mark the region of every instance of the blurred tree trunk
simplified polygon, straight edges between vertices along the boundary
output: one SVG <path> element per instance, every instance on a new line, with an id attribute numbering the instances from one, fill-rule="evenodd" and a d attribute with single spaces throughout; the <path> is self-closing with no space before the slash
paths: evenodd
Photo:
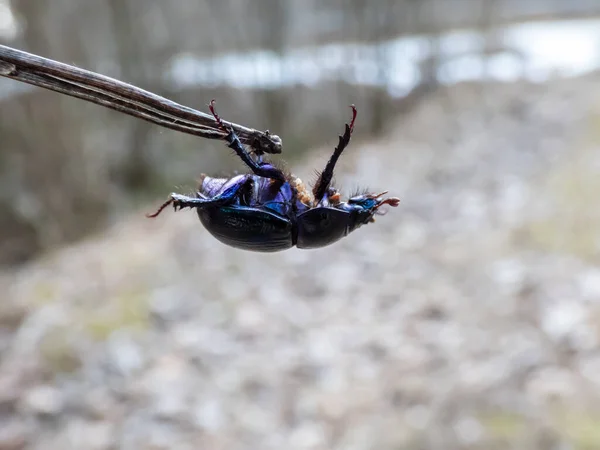
<path id="1" fill-rule="evenodd" d="M 278 0 L 263 0 L 255 10 L 259 16 L 258 22 L 260 30 L 260 35 L 259 46 L 272 51 L 281 57 L 283 57 L 288 47 L 288 24 L 289 16 L 288 12 L 289 2 Z M 286 134 L 289 112 L 289 105 L 286 90 L 278 89 L 267 89 L 263 94 L 263 100 L 262 104 L 266 122 L 268 128 L 282 134 Z M 278 68 L 280 72 L 276 75 L 280 79 L 284 79 L 288 76 L 286 64 L 281 63 Z"/>
<path id="2" fill-rule="evenodd" d="M 15 215 L 24 224 L 23 231 L 31 227 L 36 230 L 34 239 L 38 248 L 49 248 L 61 242 L 79 237 L 84 227 L 100 223 L 97 212 L 105 210 L 107 201 L 101 189 L 97 189 L 87 176 L 83 130 L 86 119 L 75 113 L 72 99 L 57 94 L 36 89 L 23 95 L 3 123 L 4 150 L 12 160 L 11 173 L 19 177 L 8 192 L 4 192 Z M 12 4 L 17 17 L 24 20 L 21 40 L 26 50 L 55 59 L 73 61 L 86 64 L 86 53 L 76 35 L 70 35 L 68 25 L 59 23 L 53 19 L 60 16 L 65 3 L 59 0 L 51 4 L 32 0 L 21 0 Z M 63 195 L 63 189 L 76 193 L 68 196 Z"/>
<path id="3" fill-rule="evenodd" d="M 398 3 L 394 0 L 381 0 L 376 3 L 368 0 L 353 0 L 352 5 L 358 42 L 376 45 L 376 57 L 371 61 L 365 61 L 357 60 L 359 66 L 371 63 L 375 65 L 377 87 L 368 98 L 369 121 L 368 126 L 369 133 L 376 134 L 381 133 L 391 109 L 391 100 L 387 88 L 389 84 L 388 68 L 390 68 L 389 55 L 385 46 L 379 44 L 394 35 L 403 32 L 399 27 L 397 17 L 394 13 L 394 6 Z"/>
<path id="4" fill-rule="evenodd" d="M 38 54 L 47 56 L 53 59 L 61 59 L 68 55 L 71 58 L 75 58 L 80 61 L 84 61 L 85 53 L 81 47 L 79 39 L 74 38 L 68 39 L 56 33 L 57 23 L 48 19 L 56 15 L 63 7 L 61 0 L 57 0 L 52 2 L 40 2 L 36 0 L 20 0 L 12 2 L 11 6 L 17 16 L 25 21 L 21 38 L 28 51 Z"/>
<path id="5" fill-rule="evenodd" d="M 390 63 L 387 47 L 379 45 L 377 49 L 377 58 L 378 84 L 382 87 L 376 90 L 371 107 L 372 111 L 371 130 L 374 134 L 378 134 L 382 132 L 385 125 L 388 121 L 388 117 L 391 111 L 391 100 L 388 91 L 388 87 L 390 83 L 389 71 Z M 382 42 L 394 34 L 404 30 L 394 29 L 398 27 L 397 18 L 394 13 L 394 6 L 397 2 L 394 0 L 382 0 L 382 5 L 377 15 L 375 29 L 375 38 L 376 42 Z"/>
<path id="6" fill-rule="evenodd" d="M 119 78 L 137 86 L 144 86 L 148 90 L 153 91 L 149 84 L 149 79 L 145 75 L 143 68 L 142 48 L 139 44 L 139 38 L 140 34 L 135 32 L 134 17 L 130 9 L 130 2 L 126 0 L 108 0 L 107 4 L 109 8 L 113 24 L 113 29 L 117 60 L 120 72 Z M 152 168 L 148 159 L 144 154 L 144 147 L 149 135 L 149 127 L 147 123 L 140 120 L 133 120 L 129 129 L 126 144 L 126 156 L 119 167 L 114 180 L 128 190 L 139 190 L 148 185 L 152 177 Z"/>

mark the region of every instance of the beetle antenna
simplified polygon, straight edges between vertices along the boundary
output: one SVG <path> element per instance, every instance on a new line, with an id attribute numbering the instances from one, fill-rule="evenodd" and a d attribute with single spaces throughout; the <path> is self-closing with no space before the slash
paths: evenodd
<path id="1" fill-rule="evenodd" d="M 349 125 L 345 124 L 345 131 L 343 136 L 339 136 L 339 142 L 325 168 L 321 174 L 320 174 L 313 190 L 314 199 L 317 204 L 321 201 L 329 188 L 332 180 L 335 166 L 344 149 L 348 146 L 354 127 L 357 111 L 355 105 L 351 105 L 352 111 L 352 119 Z"/>
<path id="2" fill-rule="evenodd" d="M 146 214 L 146 217 L 149 218 L 156 218 L 167 206 L 171 205 L 174 201 L 173 197 L 172 199 L 171 197 L 170 199 L 163 203 L 158 209 L 155 213 L 151 214 Z"/>
<path id="3" fill-rule="evenodd" d="M 400 199 L 396 197 L 390 197 L 388 198 L 383 200 L 374 208 L 377 209 L 386 204 L 392 206 L 392 207 L 396 207 L 399 205 L 400 201 Z"/>

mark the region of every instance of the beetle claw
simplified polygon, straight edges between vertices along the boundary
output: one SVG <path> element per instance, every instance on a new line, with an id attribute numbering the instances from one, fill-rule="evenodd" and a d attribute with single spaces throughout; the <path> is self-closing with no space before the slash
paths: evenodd
<path id="1" fill-rule="evenodd" d="M 188 206 L 184 204 L 179 200 L 177 199 L 173 199 L 172 205 L 173 203 L 173 208 L 175 212 L 183 210 L 183 209 Z"/>
<path id="2" fill-rule="evenodd" d="M 352 119 L 350 124 L 349 127 L 351 134 L 353 131 L 355 122 L 357 115 L 357 110 L 354 104 L 350 105 L 350 106 L 352 110 Z"/>

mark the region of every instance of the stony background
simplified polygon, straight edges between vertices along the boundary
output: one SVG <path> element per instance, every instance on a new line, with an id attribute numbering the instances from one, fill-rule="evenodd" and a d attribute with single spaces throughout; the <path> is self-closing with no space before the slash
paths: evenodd
<path id="1" fill-rule="evenodd" d="M 455 449 L 600 449 L 600 294 L 598 193 L 600 189 L 600 74 L 585 78 L 532 85 L 457 86 L 431 95 L 413 113 L 370 142 L 354 140 L 338 169 L 338 181 L 347 192 L 357 185 L 387 190 L 403 199 L 400 207 L 328 249 L 264 255 L 235 251 L 210 238 L 193 213 L 166 214 L 152 222 L 143 217 L 155 204 L 133 212 L 105 232 L 0 276 L 0 449 L 155 449 L 342 449 L 346 450 Z M 316 149 L 295 171 L 305 180 L 326 161 L 331 148 Z"/>

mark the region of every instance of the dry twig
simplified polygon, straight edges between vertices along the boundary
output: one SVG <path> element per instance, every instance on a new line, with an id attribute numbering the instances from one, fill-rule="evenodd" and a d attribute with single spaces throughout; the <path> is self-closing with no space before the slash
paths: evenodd
<path id="1" fill-rule="evenodd" d="M 6 77 L 98 104 L 170 129 L 210 139 L 222 139 L 226 134 L 218 125 L 213 116 L 182 105 L 132 85 L 92 72 L 12 48 L 0 45 L 0 76 Z M 282 152 L 282 141 L 278 136 L 229 122 L 223 121 L 225 125 L 232 127 L 243 143 L 253 148 L 255 152 L 276 154 Z"/>

